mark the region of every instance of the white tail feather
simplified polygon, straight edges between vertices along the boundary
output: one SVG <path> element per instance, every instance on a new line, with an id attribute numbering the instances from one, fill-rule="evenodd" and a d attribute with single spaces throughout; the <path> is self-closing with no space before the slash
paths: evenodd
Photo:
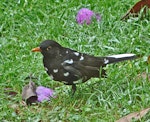
<path id="1" fill-rule="evenodd" d="M 131 57 L 135 56 L 135 54 L 118 54 L 119 55 L 106 56 L 109 57 L 118 58 Z"/>

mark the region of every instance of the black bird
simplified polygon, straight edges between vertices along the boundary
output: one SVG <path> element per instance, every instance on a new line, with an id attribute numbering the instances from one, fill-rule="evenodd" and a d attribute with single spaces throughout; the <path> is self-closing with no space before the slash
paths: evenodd
<path id="1" fill-rule="evenodd" d="M 137 55 L 133 54 L 122 54 L 109 56 L 103 57 L 97 57 L 90 55 L 78 52 L 74 50 L 67 48 L 63 47 L 59 44 L 56 42 L 52 40 L 46 40 L 42 42 L 39 47 L 32 49 L 33 52 L 41 52 L 43 56 L 43 62 L 46 72 L 47 70 L 48 75 L 52 77 L 53 80 L 62 82 L 67 85 L 72 85 L 72 89 L 74 94 L 76 90 L 76 84 L 80 82 L 78 81 L 85 82 L 90 79 L 90 78 L 95 77 L 105 76 L 105 70 L 103 69 L 107 64 L 119 62 L 121 61 L 135 59 Z"/>

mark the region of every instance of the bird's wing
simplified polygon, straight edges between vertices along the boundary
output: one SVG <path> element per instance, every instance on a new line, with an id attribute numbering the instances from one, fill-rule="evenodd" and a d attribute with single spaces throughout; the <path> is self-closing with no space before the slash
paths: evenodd
<path id="1" fill-rule="evenodd" d="M 63 54 L 61 54 L 65 57 L 63 57 L 63 61 L 68 60 L 73 60 L 75 63 L 75 61 L 85 66 L 97 67 L 104 66 L 105 65 L 104 61 L 104 57 L 97 57 L 83 53 L 78 52 L 74 50 L 68 49 L 70 48 L 65 48 L 65 51 L 62 51 Z"/>
<path id="2" fill-rule="evenodd" d="M 66 55 L 63 58 L 63 60 L 61 64 L 62 64 L 63 68 L 69 72 L 71 72 L 71 74 L 77 76 L 80 80 L 81 78 L 87 80 L 91 78 L 92 77 L 98 77 L 100 76 L 99 72 L 100 74 L 100 68 L 104 66 L 105 66 L 103 58 L 96 57 L 89 55 L 77 52 L 73 50 L 67 49 L 66 49 L 63 55 Z"/>
<path id="3" fill-rule="evenodd" d="M 73 75 L 77 77 L 79 78 L 77 79 L 83 79 L 81 80 L 85 81 L 91 78 L 92 77 L 99 77 L 99 67 L 95 67 L 86 65 L 84 65 L 79 61 L 75 61 L 71 64 L 66 63 L 62 63 L 64 64 L 62 65 L 64 69 L 71 73 Z"/>
<path id="4" fill-rule="evenodd" d="M 63 65 L 63 68 L 69 72 L 71 72 L 72 73 L 80 79 L 82 76 L 82 75 L 81 71 L 77 69 L 71 65 Z"/>

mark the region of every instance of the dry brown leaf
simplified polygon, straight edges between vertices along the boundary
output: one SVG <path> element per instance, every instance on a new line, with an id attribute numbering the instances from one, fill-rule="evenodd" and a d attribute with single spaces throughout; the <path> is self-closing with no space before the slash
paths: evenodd
<path id="1" fill-rule="evenodd" d="M 26 101 L 27 105 L 31 105 L 32 103 L 36 103 L 37 101 L 36 87 L 35 83 L 31 81 L 30 81 L 28 85 L 27 83 L 26 87 L 25 85 L 22 91 L 22 99 Z"/>
<path id="2" fill-rule="evenodd" d="M 133 118 L 134 119 L 139 120 L 140 119 L 146 115 L 150 110 L 150 108 L 146 108 L 146 109 L 139 111 L 141 112 L 136 112 L 129 114 L 128 115 L 123 117 L 116 121 L 117 122 L 131 122 Z"/>
<path id="3" fill-rule="evenodd" d="M 145 72 L 138 74 L 137 77 L 138 79 L 142 79 L 140 78 L 144 79 L 148 79 L 149 82 L 150 80 L 150 74 L 148 74 Z"/>
<path id="4" fill-rule="evenodd" d="M 19 93 L 15 92 L 12 88 L 7 88 L 9 87 L 5 88 L 4 89 L 4 93 L 9 96 L 13 97 L 17 95 Z"/>
<path id="5" fill-rule="evenodd" d="M 143 11 L 143 14 L 146 14 L 147 11 L 147 8 L 150 8 L 150 0 L 142 0 L 136 3 L 121 19 L 121 20 L 128 19 L 131 14 L 134 15 L 136 17 L 138 16 L 138 13 L 139 13 L 143 7 L 145 7 Z M 145 6 L 147 6 L 145 7 Z M 146 7 L 148 7 L 146 8 Z"/>

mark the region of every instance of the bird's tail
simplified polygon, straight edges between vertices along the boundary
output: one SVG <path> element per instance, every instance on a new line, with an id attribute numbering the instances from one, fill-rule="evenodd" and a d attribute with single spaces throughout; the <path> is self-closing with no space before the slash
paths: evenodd
<path id="1" fill-rule="evenodd" d="M 120 54 L 116 55 L 113 55 L 105 57 L 104 58 L 104 64 L 116 63 L 119 62 L 123 61 L 128 60 L 136 59 L 138 57 L 134 54 Z"/>

